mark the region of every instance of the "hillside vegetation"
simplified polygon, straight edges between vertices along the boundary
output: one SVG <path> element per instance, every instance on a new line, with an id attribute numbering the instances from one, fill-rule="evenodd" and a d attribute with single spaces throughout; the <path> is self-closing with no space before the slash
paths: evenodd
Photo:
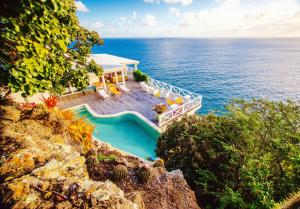
<path id="1" fill-rule="evenodd" d="M 179 121 L 175 122 L 167 128 L 166 132 L 161 135 L 158 142 L 157 154 L 165 160 L 165 164 L 168 169 L 181 169 L 189 184 L 196 193 L 198 202 L 206 208 L 261 208 L 273 208 L 275 203 L 283 201 L 300 188 L 300 106 L 294 102 L 273 102 L 265 100 L 253 100 L 248 102 L 244 101 L 234 101 L 227 107 L 228 111 L 225 115 L 219 116 L 212 114 L 201 116 L 197 115 L 186 117 Z M 299 200 L 296 196 L 293 200 Z"/>
<path id="2" fill-rule="evenodd" d="M 180 170 L 169 172 L 165 169 L 162 161 L 156 161 L 152 167 L 137 158 L 121 154 L 105 144 L 92 139 L 93 126 L 86 122 L 85 118 L 77 118 L 73 112 L 67 111 L 62 112 L 55 108 L 48 109 L 44 104 L 36 107 L 17 106 L 11 105 L 0 106 L 0 208 L 57 208 L 61 209 L 82 208 L 117 208 L 122 209 L 151 208 L 164 209 L 173 208 L 182 209 L 187 208 L 198 209 L 195 196 L 185 181 Z"/>

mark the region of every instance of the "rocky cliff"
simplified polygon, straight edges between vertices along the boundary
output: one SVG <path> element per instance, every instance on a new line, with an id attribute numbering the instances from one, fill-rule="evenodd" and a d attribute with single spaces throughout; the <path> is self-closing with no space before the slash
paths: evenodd
<path id="1" fill-rule="evenodd" d="M 181 208 L 198 208 L 194 194 L 186 183 L 180 170 L 169 172 L 165 169 L 161 161 L 149 166 L 140 160 L 131 156 L 124 155 L 110 148 L 105 144 L 94 140 L 87 151 L 84 146 L 82 141 L 75 140 L 68 128 L 71 124 L 61 116 L 59 110 L 48 110 L 43 106 L 18 110 L 15 106 L 1 106 L 0 111 L 0 158 L 0 208 L 147 208 L 151 209 L 168 208 L 172 209 Z M 142 173 L 141 168 L 145 168 L 147 172 Z"/>

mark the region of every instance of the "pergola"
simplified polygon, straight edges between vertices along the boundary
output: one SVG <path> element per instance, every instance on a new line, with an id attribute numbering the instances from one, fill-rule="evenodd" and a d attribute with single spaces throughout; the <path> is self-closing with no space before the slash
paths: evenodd
<path id="1" fill-rule="evenodd" d="M 130 65 L 134 65 L 134 68 L 137 69 L 137 65 L 139 64 L 139 61 L 129 59 L 112 55 L 108 54 L 91 54 L 88 61 L 94 60 L 95 61 L 97 65 L 101 66 L 103 69 L 102 79 L 103 85 L 106 92 L 107 89 L 105 81 L 105 74 L 109 74 L 114 73 L 114 74 L 116 78 L 116 83 L 119 84 L 117 72 L 121 72 L 122 78 L 122 82 L 121 82 L 125 87 L 125 74 L 127 70 L 127 66 Z"/>

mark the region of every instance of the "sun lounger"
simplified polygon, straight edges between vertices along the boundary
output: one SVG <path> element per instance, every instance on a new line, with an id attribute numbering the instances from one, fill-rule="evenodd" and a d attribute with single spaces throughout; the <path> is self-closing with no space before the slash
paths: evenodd
<path id="1" fill-rule="evenodd" d="M 178 104 L 173 104 L 169 106 L 172 108 L 170 109 L 175 109 L 179 107 Z"/>
<path id="2" fill-rule="evenodd" d="M 141 84 L 141 87 L 143 91 L 148 92 L 149 90 L 149 86 L 144 82 L 139 83 Z"/>
<path id="3" fill-rule="evenodd" d="M 100 89 L 99 91 L 98 89 L 98 93 L 100 96 L 101 97 L 104 99 L 108 98 L 109 96 L 105 91 L 104 89 Z"/>
<path id="4" fill-rule="evenodd" d="M 191 96 L 189 95 L 185 95 L 184 98 L 187 102 L 188 101 L 191 99 Z"/>
<path id="5" fill-rule="evenodd" d="M 160 91 L 160 97 L 164 98 L 168 98 L 170 93 L 169 91 L 162 89 Z"/>
<path id="6" fill-rule="evenodd" d="M 148 93 L 154 95 L 158 94 L 159 90 L 153 87 L 149 87 L 149 89 Z"/>
<path id="7" fill-rule="evenodd" d="M 122 93 L 114 86 L 110 86 L 108 87 L 110 92 L 114 95 L 119 95 Z"/>
<path id="8" fill-rule="evenodd" d="M 177 97 L 173 99 L 175 100 L 174 101 L 179 105 L 183 104 L 184 101 L 182 97 Z"/>
<path id="9" fill-rule="evenodd" d="M 124 92 L 128 92 L 131 90 L 127 88 L 124 84 L 120 84 L 119 87 L 120 90 Z"/>
<path id="10" fill-rule="evenodd" d="M 177 103 L 173 100 L 168 98 L 166 98 L 166 103 L 170 106 L 175 104 Z"/>

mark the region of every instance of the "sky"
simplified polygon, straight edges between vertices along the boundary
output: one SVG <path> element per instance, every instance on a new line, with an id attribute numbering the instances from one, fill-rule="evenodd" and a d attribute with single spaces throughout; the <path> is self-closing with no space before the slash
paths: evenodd
<path id="1" fill-rule="evenodd" d="M 90 29 L 97 31 L 103 38 L 112 37 L 215 37 L 300 37 L 300 0 L 80 0 L 76 0 L 77 12 L 79 18 L 80 24 Z"/>

